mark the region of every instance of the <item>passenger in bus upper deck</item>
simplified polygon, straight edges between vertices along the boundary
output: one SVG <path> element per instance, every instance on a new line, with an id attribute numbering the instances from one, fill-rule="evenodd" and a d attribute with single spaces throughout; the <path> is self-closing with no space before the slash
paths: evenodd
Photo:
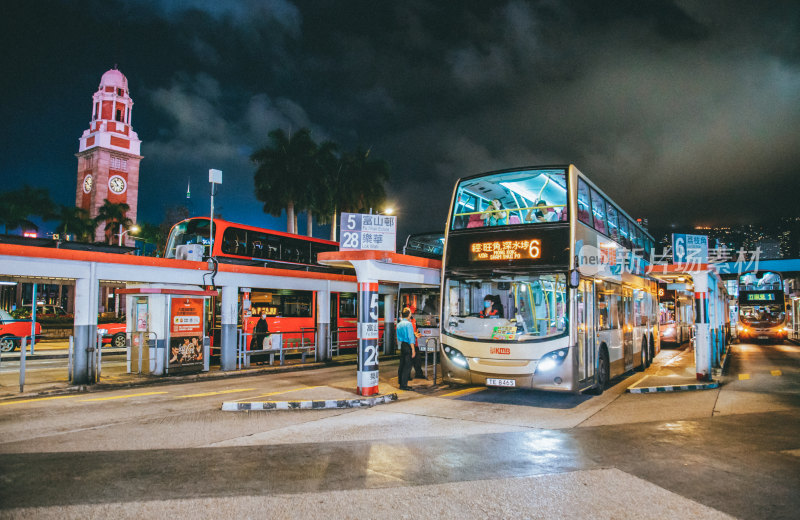
<path id="1" fill-rule="evenodd" d="M 535 206 L 536 209 L 532 208 L 529 209 L 525 217 L 525 222 L 546 222 L 555 220 L 558 217 L 553 208 L 547 207 L 548 205 L 546 201 L 542 199 L 537 202 Z"/>
<path id="2" fill-rule="evenodd" d="M 485 212 L 481 214 L 480 218 L 484 220 L 484 225 L 489 226 L 507 225 L 507 211 L 503 209 L 501 201 L 498 199 L 493 199 L 490 205 Z"/>

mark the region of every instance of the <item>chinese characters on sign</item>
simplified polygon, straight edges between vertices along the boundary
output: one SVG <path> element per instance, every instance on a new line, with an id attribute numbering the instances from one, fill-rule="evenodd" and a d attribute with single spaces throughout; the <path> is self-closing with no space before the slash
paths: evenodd
<path id="1" fill-rule="evenodd" d="M 705 264 L 708 260 L 708 237 L 704 235 L 672 234 L 673 250 L 673 263 L 679 264 L 688 262 L 700 264 Z"/>
<path id="2" fill-rule="evenodd" d="M 203 345 L 205 300 L 201 298 L 195 298 L 173 297 L 170 301 L 170 336 L 169 345 L 170 349 L 169 364 L 169 370 L 190 367 L 194 369 L 201 369 L 203 365 Z"/>
<path id="3" fill-rule="evenodd" d="M 347 213 L 341 213 L 340 250 L 381 250 L 394 252 L 396 247 L 396 230 L 397 220 L 396 216 Z"/>
<path id="4" fill-rule="evenodd" d="M 515 260 L 523 258 L 530 258 L 537 259 L 541 257 L 541 242 L 538 238 L 529 240 L 515 240 L 497 241 L 477 242 L 470 244 L 470 256 L 472 261 L 478 261 Z"/>

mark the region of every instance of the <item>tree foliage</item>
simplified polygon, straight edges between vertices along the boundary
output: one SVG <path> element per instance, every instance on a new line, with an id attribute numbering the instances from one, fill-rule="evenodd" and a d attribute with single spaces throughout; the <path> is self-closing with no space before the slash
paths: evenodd
<path id="1" fill-rule="evenodd" d="M 270 131 L 268 144 L 254 152 L 251 157 L 257 168 L 254 176 L 256 197 L 263 202 L 263 212 L 279 217 L 284 209 L 287 213 L 287 231 L 296 232 L 294 221 L 295 211 L 306 211 L 309 216 L 308 233 L 311 237 L 311 214 L 320 223 L 332 223 L 332 236 L 335 236 L 336 217 L 339 212 L 365 212 L 382 207 L 386 198 L 385 185 L 389 178 L 390 170 L 387 162 L 381 160 L 371 159 L 369 150 L 358 149 L 354 152 L 339 153 L 337 145 L 329 140 L 318 145 L 313 139 L 309 129 L 304 128 L 289 136 L 281 129 Z"/>
<path id="2" fill-rule="evenodd" d="M 83 242 L 93 242 L 95 233 L 98 223 L 90 217 L 88 210 L 73 206 L 59 206 L 55 217 L 58 223 L 55 229 L 55 233 L 66 235 L 73 235 L 76 241 Z"/>
<path id="3" fill-rule="evenodd" d="M 4 234 L 17 229 L 38 231 L 38 226 L 30 218 L 37 216 L 49 221 L 54 215 L 54 205 L 46 189 L 34 188 L 25 184 L 21 189 L 0 193 L 0 223 L 4 228 Z"/>
<path id="4" fill-rule="evenodd" d="M 120 227 L 127 230 L 133 223 L 131 219 L 125 215 L 130 210 L 130 206 L 125 203 L 112 203 L 106 198 L 103 205 L 98 210 L 98 215 L 94 218 L 98 225 L 105 222 L 106 243 L 113 243 L 113 239 L 115 232 L 119 232 Z"/>

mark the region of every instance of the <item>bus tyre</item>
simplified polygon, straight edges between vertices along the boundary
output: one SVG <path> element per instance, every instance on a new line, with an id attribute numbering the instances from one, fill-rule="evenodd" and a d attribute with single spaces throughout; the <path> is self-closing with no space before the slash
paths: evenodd
<path id="1" fill-rule="evenodd" d="M 650 364 L 649 357 L 649 350 L 646 337 L 642 338 L 641 351 L 641 361 L 640 365 L 635 369 L 638 371 L 644 371 Z"/>
<path id="2" fill-rule="evenodd" d="M 590 392 L 596 395 L 601 395 L 608 384 L 610 372 L 608 354 L 604 347 L 601 349 L 599 354 L 597 370 L 595 375 L 596 383 Z"/>

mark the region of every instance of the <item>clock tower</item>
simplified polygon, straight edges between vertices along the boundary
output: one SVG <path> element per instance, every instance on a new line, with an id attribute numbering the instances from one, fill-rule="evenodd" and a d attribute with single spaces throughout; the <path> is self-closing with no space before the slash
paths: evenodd
<path id="1" fill-rule="evenodd" d="M 126 215 L 131 221 L 136 222 L 137 210 L 140 151 L 140 141 L 131 126 L 131 115 L 133 102 L 129 95 L 127 78 L 115 68 L 103 73 L 98 90 L 93 94 L 92 117 L 89 128 L 84 131 L 80 139 L 78 157 L 78 177 L 76 196 L 76 206 L 87 209 L 93 219 L 106 199 L 113 203 L 126 203 L 130 208 Z M 101 223 L 96 230 L 95 241 L 106 241 L 105 225 Z M 126 234 L 125 245 L 133 245 Z M 118 234 L 118 230 L 109 231 Z"/>

